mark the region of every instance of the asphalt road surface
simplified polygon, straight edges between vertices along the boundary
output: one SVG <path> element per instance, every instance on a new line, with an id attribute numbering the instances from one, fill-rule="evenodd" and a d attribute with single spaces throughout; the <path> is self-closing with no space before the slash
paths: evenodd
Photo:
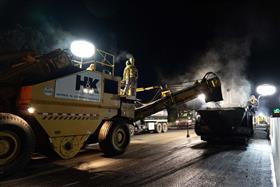
<path id="1" fill-rule="evenodd" d="M 90 146 L 84 151 L 74 158 L 69 160 L 53 160 L 35 155 L 33 159 L 24 172 L 19 173 L 15 176 L 5 179 L 0 182 L 0 186 L 47 186 L 62 186 L 66 187 L 79 186 L 181 186 L 266 186 L 272 186 L 272 179 L 270 154 L 270 146 L 268 141 L 264 139 L 252 139 L 247 147 L 238 146 L 216 145 L 209 145 L 199 139 L 193 131 L 190 138 L 186 138 L 186 130 L 174 130 L 163 134 L 151 134 L 137 135 L 133 137 L 130 146 L 125 154 L 112 158 L 105 157 L 99 149 L 97 144 Z"/>

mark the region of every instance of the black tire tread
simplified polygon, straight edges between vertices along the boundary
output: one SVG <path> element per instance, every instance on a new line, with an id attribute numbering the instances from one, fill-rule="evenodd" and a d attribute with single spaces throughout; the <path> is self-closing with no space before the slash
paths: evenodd
<path id="1" fill-rule="evenodd" d="M 99 133 L 98 139 L 99 145 L 101 149 L 104 153 L 105 155 L 112 156 L 118 155 L 124 153 L 130 141 L 130 133 L 128 125 L 124 121 L 120 119 L 117 119 L 113 121 L 106 121 L 103 123 Z M 126 136 L 128 138 L 126 147 L 120 149 L 116 149 L 112 143 L 112 138 L 114 130 L 119 127 L 124 128 L 126 133 L 127 133 Z"/>
<path id="2" fill-rule="evenodd" d="M 161 133 L 162 131 L 162 124 L 158 123 L 157 125 L 156 123 L 155 129 L 156 134 L 157 133 Z M 160 130 L 159 128 L 160 126 Z"/>
<path id="3" fill-rule="evenodd" d="M 162 123 L 162 132 L 165 133 L 168 131 L 168 127 L 167 123 Z"/>
<path id="4" fill-rule="evenodd" d="M 21 133 L 20 138 L 24 137 L 25 138 L 25 142 L 23 148 L 22 153 L 20 154 L 18 159 L 8 165 L 4 166 L 0 166 L 0 178 L 4 177 L 21 170 L 25 167 L 31 158 L 31 155 L 33 151 L 34 153 L 35 143 L 35 137 L 32 129 L 25 120 L 24 120 L 18 116 L 8 113 L 0 113 L 0 130 L 12 129 L 10 130 L 14 131 L 16 128 L 17 130 L 15 131 L 21 130 L 22 135 Z"/>

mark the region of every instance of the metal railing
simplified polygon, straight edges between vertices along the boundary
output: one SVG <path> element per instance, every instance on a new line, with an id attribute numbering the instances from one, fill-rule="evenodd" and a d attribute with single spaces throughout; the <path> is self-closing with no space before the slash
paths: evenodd
<path id="1" fill-rule="evenodd" d="M 74 57 L 74 55 L 71 59 L 73 60 L 71 61 L 75 63 L 81 68 L 83 68 L 84 65 L 91 64 L 99 64 L 103 67 L 107 67 L 110 68 L 109 75 L 110 73 L 113 77 L 114 76 L 115 66 L 115 56 L 112 54 L 102 50 L 98 49 L 96 49 L 96 53 L 93 57 L 89 58 L 82 58 Z M 106 73 L 107 73 L 106 68 L 105 68 L 101 71 L 103 71 Z"/>

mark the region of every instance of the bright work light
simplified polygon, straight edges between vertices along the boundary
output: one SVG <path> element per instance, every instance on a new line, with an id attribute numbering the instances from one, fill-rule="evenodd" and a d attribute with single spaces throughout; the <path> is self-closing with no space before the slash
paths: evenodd
<path id="1" fill-rule="evenodd" d="M 200 94 L 200 96 L 199 94 L 197 98 L 200 100 L 205 102 L 206 97 L 205 94 Z"/>
<path id="2" fill-rule="evenodd" d="M 78 57 L 83 58 L 88 58 L 92 57 L 95 53 L 96 49 L 94 45 L 91 43 L 87 41 L 81 40 L 76 40 L 78 41 L 73 41 L 71 44 L 70 49 L 73 54 Z"/>
<path id="3" fill-rule="evenodd" d="M 262 95 L 260 96 L 264 96 L 273 95 L 276 91 L 276 87 L 272 85 L 268 84 L 262 84 L 264 85 L 259 85 L 256 90 L 258 94 Z"/>

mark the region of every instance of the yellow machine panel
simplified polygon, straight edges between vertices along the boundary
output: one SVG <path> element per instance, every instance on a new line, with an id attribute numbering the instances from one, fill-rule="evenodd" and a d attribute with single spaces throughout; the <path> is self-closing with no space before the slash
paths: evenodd
<path id="1" fill-rule="evenodd" d="M 56 80 L 45 82 L 32 86 L 32 100 L 27 104 L 35 109 L 34 116 L 42 126 L 50 137 L 76 135 L 86 135 L 93 133 L 101 122 L 105 119 L 110 119 L 117 115 L 118 108 L 120 107 L 120 101 L 117 95 L 104 93 L 104 79 L 101 72 L 82 71 Z M 116 78 L 112 80 L 119 81 Z"/>

